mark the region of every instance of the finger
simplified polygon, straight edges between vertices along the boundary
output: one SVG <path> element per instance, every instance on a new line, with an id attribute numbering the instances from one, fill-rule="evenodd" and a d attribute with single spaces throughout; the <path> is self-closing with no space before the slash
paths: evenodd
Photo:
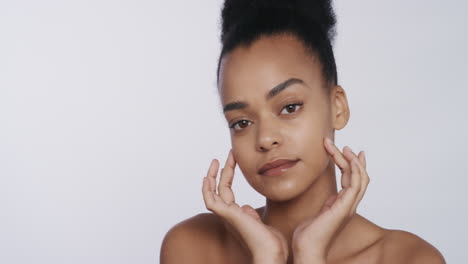
<path id="1" fill-rule="evenodd" d="M 249 205 L 244 205 L 241 207 L 242 211 L 246 213 L 257 221 L 261 221 L 261 219 L 259 215 L 256 210 Z"/>
<path id="2" fill-rule="evenodd" d="M 343 153 L 346 159 L 347 159 L 350 163 L 353 157 L 357 157 L 361 165 L 365 166 L 365 160 L 364 162 L 363 157 L 360 157 L 360 156 L 363 151 L 360 152 L 359 155 L 356 155 L 349 146 L 345 146 L 343 149 Z"/>
<path id="3" fill-rule="evenodd" d="M 364 169 L 366 169 L 366 159 L 364 151 L 362 151 L 361 153 L 360 151 L 359 158 L 361 159 L 361 163 L 363 164 Z"/>
<path id="4" fill-rule="evenodd" d="M 349 146 L 345 146 L 345 148 L 344 146 L 342 152 L 345 158 L 350 162 L 351 162 L 352 158 L 354 157 L 354 153 L 350 147 Z"/>
<path id="5" fill-rule="evenodd" d="M 342 206 L 344 206 L 343 211 L 344 214 L 349 216 L 353 211 L 354 205 L 356 201 L 361 188 L 360 183 L 361 185 L 361 172 L 359 166 L 359 162 L 357 158 L 353 158 L 351 162 L 351 171 L 352 169 L 351 178 L 351 186 L 347 188 L 342 189 L 338 195 L 338 199 L 341 199 Z M 339 194 L 342 193 L 342 195 Z"/>
<path id="6" fill-rule="evenodd" d="M 205 202 L 206 205 L 207 200 L 211 200 L 211 195 L 209 189 L 207 177 L 204 177 L 203 179 L 202 190 L 203 198 Z"/>
<path id="7" fill-rule="evenodd" d="M 207 173 L 207 177 L 204 177 L 203 182 L 202 191 L 205 204 L 208 210 L 212 210 L 214 205 L 216 201 L 215 196 L 217 196 L 215 192 L 215 188 L 213 188 L 212 180 L 214 179 L 215 181 L 215 175 L 217 170 L 216 166 L 217 162 L 214 158 L 211 163 Z"/>
<path id="8" fill-rule="evenodd" d="M 335 194 L 331 196 L 325 201 L 325 202 L 322 207 L 321 212 L 323 212 L 331 208 L 334 203 L 336 200 L 338 196 L 339 195 Z"/>
<path id="9" fill-rule="evenodd" d="M 210 191 L 212 191 L 215 195 L 216 193 L 216 182 L 217 174 L 219 167 L 219 161 L 216 159 L 215 158 L 212 162 L 212 164 L 209 169 L 206 177 L 208 178 Z"/>
<path id="10" fill-rule="evenodd" d="M 356 155 L 352 150 L 352 149 L 347 146 L 343 149 L 344 156 L 345 155 L 348 160 L 352 160 L 353 157 L 355 157 L 359 160 L 358 164 L 360 168 L 361 173 L 360 176 L 360 190 L 358 194 L 355 202 L 352 208 L 352 211 L 355 212 L 359 203 L 362 199 L 367 188 L 367 186 L 369 182 L 369 178 L 366 171 L 366 166 L 365 155 L 364 151 L 358 152 L 360 153 L 356 156 Z"/>
<path id="11" fill-rule="evenodd" d="M 235 202 L 235 198 L 234 194 L 232 190 L 232 184 L 234 176 L 235 168 L 236 163 L 235 162 L 232 152 L 232 150 L 230 150 L 228 156 L 226 160 L 225 165 L 221 172 L 220 181 L 218 187 L 218 192 L 220 196 L 226 203 L 230 203 Z"/>
<path id="12" fill-rule="evenodd" d="M 357 195 L 356 200 L 353 205 L 352 208 L 351 212 L 355 212 L 357 208 L 358 205 L 362 199 L 367 188 L 369 181 L 369 177 L 366 171 L 365 166 L 366 163 L 365 160 L 364 152 L 362 151 L 356 156 L 354 152 L 350 148 L 346 146 L 343 150 L 343 152 L 348 160 L 355 158 L 356 158 L 360 161 L 357 164 L 361 173 L 360 174 L 360 181 L 359 192 Z"/>
<path id="13" fill-rule="evenodd" d="M 203 184 L 202 191 L 203 197 L 205 204 L 206 208 L 211 211 L 214 207 L 215 204 L 218 199 L 215 198 L 217 195 L 210 190 L 210 186 L 209 179 L 206 177 L 204 177 L 203 180 Z"/>
<path id="14" fill-rule="evenodd" d="M 355 202 L 352 209 L 352 212 L 356 212 L 357 208 L 365 193 L 367 189 L 370 179 L 366 170 L 363 166 L 362 168 L 362 164 L 359 164 L 361 172 L 361 187 L 360 192 L 359 192 Z"/>
<path id="15" fill-rule="evenodd" d="M 357 157 L 353 157 L 352 161 L 351 159 L 351 164 L 353 165 L 351 171 L 352 169 L 351 178 L 351 184 L 350 188 L 357 192 L 359 192 L 360 188 L 361 178 L 361 173 L 359 161 Z"/>
<path id="16" fill-rule="evenodd" d="M 349 163 L 340 151 L 329 138 L 325 137 L 325 143 L 326 149 L 333 159 L 341 171 L 342 172 L 341 183 L 342 188 L 345 188 L 350 186 L 351 167 Z"/>
<path id="17" fill-rule="evenodd" d="M 342 174 L 341 177 L 341 182 L 342 188 L 349 187 L 350 185 L 351 177 L 351 173 L 347 173 L 349 174 Z M 350 165 L 351 160 L 348 156 L 347 154 L 350 149 L 348 146 L 345 146 L 342 151 L 343 155 Z M 350 167 L 351 169 L 351 166 Z"/>

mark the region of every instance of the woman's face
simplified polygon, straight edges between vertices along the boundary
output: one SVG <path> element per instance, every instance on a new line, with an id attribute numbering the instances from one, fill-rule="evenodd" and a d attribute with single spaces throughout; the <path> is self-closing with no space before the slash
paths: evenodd
<path id="1" fill-rule="evenodd" d="M 239 167 L 249 183 L 255 190 L 271 200 L 289 200 L 305 191 L 327 168 L 329 161 L 323 142 L 325 136 L 333 138 L 334 129 L 333 122 L 333 104 L 324 86 L 320 62 L 304 50 L 303 44 L 296 38 L 290 35 L 275 35 L 261 38 L 248 47 L 238 47 L 223 57 L 220 70 L 219 83 L 220 94 L 226 119 L 230 128 L 233 154 Z M 258 171 L 263 164 L 280 158 L 298 160 L 297 164 L 279 175 L 261 175 Z M 285 87 L 271 94 L 272 88 L 281 86 Z"/>

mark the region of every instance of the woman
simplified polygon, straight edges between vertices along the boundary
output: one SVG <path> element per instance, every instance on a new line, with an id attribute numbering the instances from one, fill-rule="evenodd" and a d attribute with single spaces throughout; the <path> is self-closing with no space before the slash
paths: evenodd
<path id="1" fill-rule="evenodd" d="M 336 68 L 332 47 L 335 19 L 330 1 L 226 0 L 222 12 L 223 21 L 221 38 L 223 46 L 219 59 L 218 86 L 224 114 L 230 127 L 232 148 L 216 182 L 219 166 L 218 160 L 214 159 L 203 182 L 202 190 L 206 208 L 214 213 L 197 215 L 174 226 L 166 235 L 161 250 L 161 263 L 421 263 L 445 263 L 441 254 L 429 243 L 409 232 L 383 229 L 356 213 L 356 208 L 363 197 L 369 182 L 364 151 L 355 154 L 348 146 L 341 151 L 333 144 L 335 131 L 345 127 L 350 117 L 350 112 L 345 91 L 338 83 Z M 247 205 L 237 206 L 231 187 L 236 164 L 238 165 L 249 184 L 266 198 L 266 206 L 255 209 Z M 338 193 L 336 185 L 335 164 L 341 170 L 341 189 Z"/>

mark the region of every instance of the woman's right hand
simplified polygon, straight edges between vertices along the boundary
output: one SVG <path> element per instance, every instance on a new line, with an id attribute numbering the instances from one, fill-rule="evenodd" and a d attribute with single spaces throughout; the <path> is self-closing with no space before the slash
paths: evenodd
<path id="1" fill-rule="evenodd" d="M 216 179 L 219 167 L 219 162 L 215 158 L 211 163 L 207 175 L 203 180 L 203 187 L 202 189 L 204 201 L 207 209 L 218 215 L 230 225 L 248 248 L 253 258 L 253 262 L 257 264 L 264 263 L 286 263 L 288 255 L 288 248 L 286 240 L 282 234 L 277 230 L 263 223 L 259 215 L 251 206 L 247 205 L 240 207 L 235 201 L 234 193 L 231 188 L 233 180 L 236 163 L 231 149 L 226 161 L 225 166 L 221 171 L 220 181 L 216 191 Z"/>

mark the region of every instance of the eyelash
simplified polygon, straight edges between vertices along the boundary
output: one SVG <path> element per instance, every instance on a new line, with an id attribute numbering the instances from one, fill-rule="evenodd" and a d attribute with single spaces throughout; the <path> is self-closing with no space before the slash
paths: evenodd
<path id="1" fill-rule="evenodd" d="M 295 102 L 297 103 L 293 103 L 285 105 L 281 110 L 281 113 L 286 107 L 291 106 L 302 106 L 303 104 L 303 102 Z M 251 122 L 247 120 L 240 120 L 236 122 L 231 125 L 230 128 L 236 131 L 234 128 L 234 126 L 235 126 L 239 123 L 243 121 Z M 297 110 L 292 113 L 289 114 L 293 114 L 297 112 L 299 110 Z"/>

